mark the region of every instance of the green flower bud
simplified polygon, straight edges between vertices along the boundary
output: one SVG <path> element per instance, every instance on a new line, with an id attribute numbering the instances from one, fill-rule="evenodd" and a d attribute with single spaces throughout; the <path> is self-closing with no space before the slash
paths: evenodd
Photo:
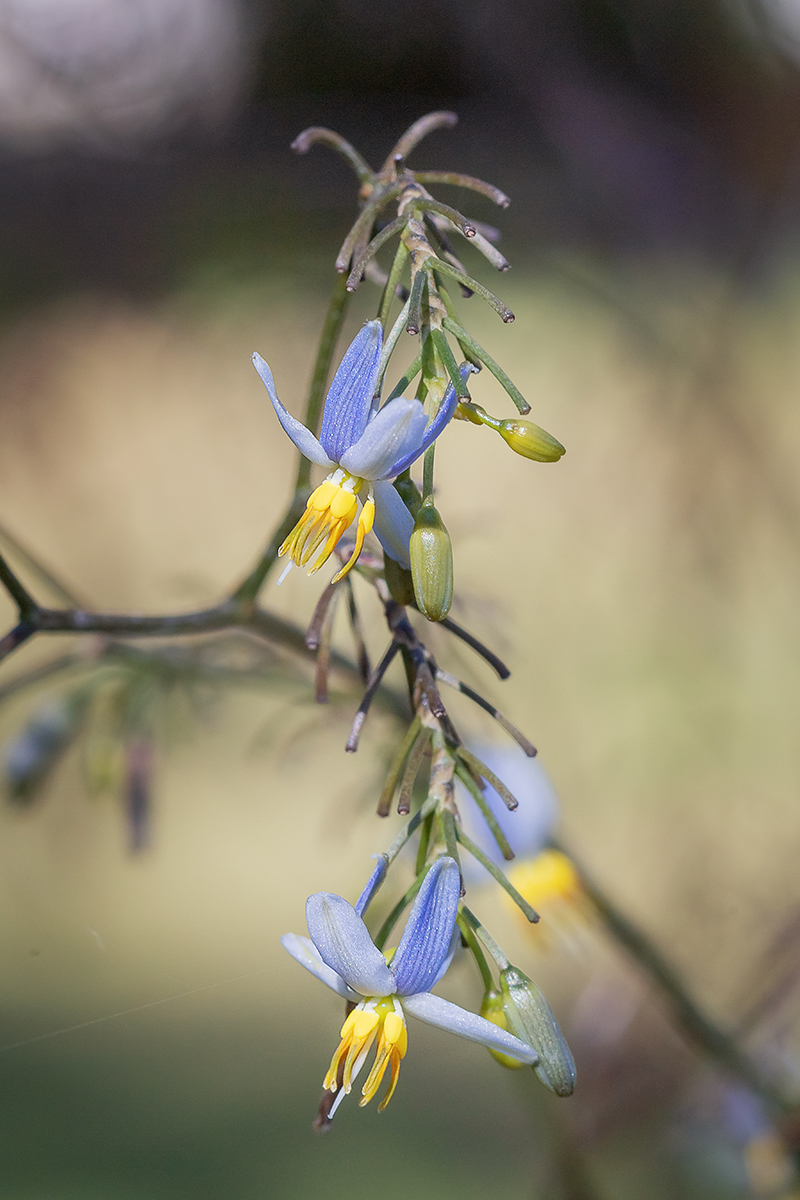
<path id="1" fill-rule="evenodd" d="M 539 1061 L 532 1067 L 542 1083 L 558 1096 L 570 1096 L 574 1090 L 576 1074 L 572 1055 L 549 1005 L 543 994 L 530 978 L 517 968 L 510 966 L 501 972 L 500 979 L 505 1014 L 512 1033 L 527 1043 L 538 1053 Z"/>
<path id="2" fill-rule="evenodd" d="M 480 1010 L 480 1015 L 493 1024 L 506 1031 L 510 1032 L 507 1018 L 505 1012 L 503 996 L 497 990 L 492 989 L 485 992 Z M 489 1054 L 501 1065 L 510 1069 L 519 1069 L 526 1065 L 495 1049 L 489 1048 Z"/>
<path id="3" fill-rule="evenodd" d="M 410 539 L 409 551 L 415 598 L 419 609 L 430 621 L 440 621 L 446 616 L 451 606 L 453 593 L 453 572 L 452 549 L 450 537 L 435 507 L 426 501 L 419 510 Z"/>
<path id="4" fill-rule="evenodd" d="M 507 419 L 501 421 L 497 429 L 504 441 L 517 453 L 529 459 L 541 462 L 554 462 L 559 460 L 565 452 L 564 446 L 555 438 L 533 422 L 520 419 Z"/>

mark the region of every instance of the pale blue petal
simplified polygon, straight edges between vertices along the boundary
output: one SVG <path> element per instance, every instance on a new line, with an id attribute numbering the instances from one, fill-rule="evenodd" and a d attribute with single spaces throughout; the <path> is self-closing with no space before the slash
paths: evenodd
<path id="1" fill-rule="evenodd" d="M 369 880 L 355 906 L 355 912 L 362 917 L 365 910 L 384 881 L 388 867 L 388 861 L 386 855 L 380 854 L 377 864 Z"/>
<path id="2" fill-rule="evenodd" d="M 294 959 L 334 991 L 344 998 L 357 1001 L 361 998 L 359 994 L 353 991 L 338 974 L 324 963 L 312 941 L 299 935 L 289 933 L 280 938 L 281 944 Z"/>
<path id="3" fill-rule="evenodd" d="M 254 365 L 267 389 L 269 396 L 279 420 L 284 430 L 302 454 L 312 462 L 323 467 L 333 468 L 337 464 L 328 457 L 319 441 L 305 426 L 288 412 L 278 398 L 269 366 L 258 353 L 253 353 L 252 360 Z"/>
<path id="4" fill-rule="evenodd" d="M 430 986 L 433 987 L 442 979 L 448 970 L 456 953 L 461 947 L 462 943 L 460 929 L 455 925 L 446 957 L 444 959 L 434 980 Z"/>
<path id="5" fill-rule="evenodd" d="M 453 383 L 449 384 L 438 410 L 433 420 L 426 430 L 419 446 L 416 450 L 406 452 L 404 456 L 399 456 L 388 473 L 387 477 L 395 477 L 408 468 L 427 448 L 438 437 L 452 417 L 458 402 Z M 461 375 L 465 382 L 470 374 L 475 372 L 477 368 L 465 363 L 460 367 Z"/>
<path id="6" fill-rule="evenodd" d="M 319 441 L 327 454 L 339 464 L 346 451 L 358 441 L 364 431 L 371 409 L 372 400 L 377 381 L 382 343 L 382 327 L 380 321 L 369 321 L 356 336 L 346 352 L 335 374 L 326 398 Z"/>
<path id="7" fill-rule="evenodd" d="M 377 481 L 372 485 L 375 501 L 375 515 L 374 530 L 385 552 L 392 558 L 406 568 L 410 567 L 409 550 L 409 540 L 414 527 L 414 521 L 408 509 L 391 482 L 385 481 Z"/>
<path id="8" fill-rule="evenodd" d="M 394 978 L 382 954 L 375 946 L 363 921 L 348 902 L 335 894 L 317 893 L 309 898 L 306 905 L 306 915 L 309 932 L 323 962 L 332 969 L 354 990 L 365 996 L 388 996 L 396 991 Z"/>
<path id="9" fill-rule="evenodd" d="M 454 858 L 443 857 L 438 859 L 428 871 L 413 905 L 404 932 L 392 961 L 391 968 L 397 982 L 397 994 L 402 997 L 429 990 L 436 980 L 449 950 L 460 897 L 460 872 Z"/>
<path id="10" fill-rule="evenodd" d="M 371 481 L 395 476 L 394 464 L 410 455 L 415 459 L 423 440 L 427 418 L 420 402 L 399 397 L 385 406 L 369 423 L 358 441 L 342 456 L 340 463 L 348 472 Z"/>
<path id="11" fill-rule="evenodd" d="M 441 1028 L 505 1054 L 523 1063 L 532 1065 L 538 1061 L 537 1053 L 524 1042 L 478 1015 L 468 1011 L 438 996 L 423 992 L 413 996 L 404 997 L 402 1003 L 405 1010 L 424 1022 Z"/>

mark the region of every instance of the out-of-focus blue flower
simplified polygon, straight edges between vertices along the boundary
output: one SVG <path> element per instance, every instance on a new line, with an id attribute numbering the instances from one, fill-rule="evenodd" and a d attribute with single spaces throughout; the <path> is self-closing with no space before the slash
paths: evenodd
<path id="1" fill-rule="evenodd" d="M 365 536 L 373 526 L 385 552 L 405 567 L 409 566 L 408 546 L 414 520 L 390 481 L 411 465 L 440 434 L 454 413 L 458 401 L 451 383 L 430 423 L 419 400 L 397 397 L 379 409 L 376 393 L 382 346 L 382 324 L 376 320 L 368 322 L 353 340 L 336 371 L 325 401 L 319 439 L 287 411 L 279 401 L 270 369 L 260 355 L 253 354 L 253 362 L 265 386 L 284 431 L 307 459 L 331 472 L 309 498 L 304 515 L 279 549 L 279 555 L 289 554 L 294 564 L 305 566 L 317 555 L 309 569 L 309 575 L 322 567 L 356 516 L 359 497 L 363 505 L 358 521 L 355 546 L 350 559 L 334 578 L 334 582 L 348 572 L 359 557 Z"/>
<path id="2" fill-rule="evenodd" d="M 0 749 L 0 772 L 11 797 L 19 801 L 30 801 L 38 787 L 70 744 L 77 731 L 79 720 L 85 708 L 83 701 L 68 697 L 48 700 L 41 704 L 23 729 Z"/>
<path id="3" fill-rule="evenodd" d="M 517 858 L 522 859 L 538 855 L 553 832 L 558 821 L 559 805 L 552 783 L 537 758 L 527 758 L 517 748 L 491 743 L 474 747 L 474 752 L 505 784 L 519 802 L 519 807 L 511 812 L 490 783 L 485 786 L 484 797 Z M 461 783 L 456 781 L 459 809 L 465 831 L 487 856 L 500 866 L 505 865 L 502 855 L 475 803 Z"/>
<path id="4" fill-rule="evenodd" d="M 454 933 L 460 893 L 459 867 L 451 857 L 441 857 L 429 869 L 412 908 L 397 950 L 389 959 L 374 944 L 361 917 L 347 901 L 332 893 L 315 893 L 305 906 L 310 939 L 287 933 L 280 942 L 297 961 L 339 995 L 357 1004 L 341 1028 L 341 1039 L 322 1086 L 334 1093 L 339 1087 L 338 1075 L 343 1063 L 341 1090 L 331 1109 L 332 1116 L 344 1096 L 348 1094 L 377 1038 L 376 1057 L 362 1090 L 361 1106 L 369 1102 L 375 1095 L 388 1066 L 392 1070 L 390 1084 L 378 1110 L 385 1108 L 395 1090 L 401 1061 L 407 1050 L 407 1035 L 404 1009 L 422 1020 L 509 1055 L 523 1063 L 535 1064 L 537 1056 L 530 1046 L 481 1017 L 431 993 L 431 989 L 447 971 L 458 940 Z"/>

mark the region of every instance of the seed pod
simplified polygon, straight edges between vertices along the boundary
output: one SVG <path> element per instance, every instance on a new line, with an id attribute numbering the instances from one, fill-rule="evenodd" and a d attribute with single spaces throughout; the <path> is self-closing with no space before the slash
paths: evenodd
<path id="1" fill-rule="evenodd" d="M 510 966 L 501 972 L 500 978 L 505 1014 L 512 1032 L 536 1051 L 540 1060 L 532 1067 L 542 1083 L 557 1096 L 570 1096 L 574 1090 L 576 1074 L 572 1055 L 549 1005 L 542 992 L 532 980 L 516 967 Z"/>
<path id="2" fill-rule="evenodd" d="M 511 1033 L 505 1012 L 503 996 L 497 991 L 492 989 L 485 992 L 480 1010 L 480 1015 L 501 1029 Z M 501 1065 L 510 1069 L 521 1069 L 525 1064 L 501 1052 L 489 1047 L 489 1054 Z"/>
<path id="3" fill-rule="evenodd" d="M 446 616 L 451 606 L 453 594 L 453 571 L 452 548 L 450 537 L 435 507 L 427 501 L 419 510 L 410 539 L 409 550 L 415 597 L 419 609 L 430 621 L 440 621 Z"/>
<path id="4" fill-rule="evenodd" d="M 504 441 L 517 453 L 529 459 L 541 462 L 556 462 L 565 454 L 565 447 L 555 438 L 542 428 L 530 421 L 519 419 L 507 419 L 501 421 L 497 429 Z"/>

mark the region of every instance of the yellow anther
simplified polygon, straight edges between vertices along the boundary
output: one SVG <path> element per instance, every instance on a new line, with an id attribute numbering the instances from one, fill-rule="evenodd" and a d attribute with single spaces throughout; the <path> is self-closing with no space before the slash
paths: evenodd
<path id="1" fill-rule="evenodd" d="M 319 550 L 318 556 L 309 570 L 309 575 L 320 569 L 329 558 L 339 540 L 355 518 L 358 506 L 356 498 L 363 487 L 364 480 L 338 469 L 319 485 L 308 499 L 305 511 L 295 527 L 283 542 L 279 550 L 279 556 L 289 555 L 297 566 L 306 566 Z M 360 534 L 359 552 L 365 534 Z M 365 533 L 371 527 L 371 519 Z"/>
<path id="2" fill-rule="evenodd" d="M 379 1017 L 377 1011 L 361 1011 L 355 1010 L 354 1015 L 356 1018 L 353 1025 L 353 1035 L 354 1041 L 364 1040 L 374 1031 L 377 1026 L 379 1021 Z"/>
<path id="3" fill-rule="evenodd" d="M 370 495 L 363 507 L 358 521 L 355 546 L 348 561 L 333 578 L 332 583 L 336 583 L 348 573 L 355 564 L 361 552 L 366 534 L 370 532 L 373 525 L 375 509 L 374 499 Z"/>
<path id="4" fill-rule="evenodd" d="M 330 501 L 329 506 L 331 517 L 338 521 L 346 519 L 348 526 L 356 514 L 357 508 L 357 502 L 354 494 L 348 490 L 340 487 Z"/>
<path id="5" fill-rule="evenodd" d="M 307 503 L 307 508 L 322 511 L 326 510 L 330 505 L 331 501 L 340 489 L 338 484 L 327 478 L 322 484 L 317 487 L 310 497 Z"/>
<path id="6" fill-rule="evenodd" d="M 400 1042 L 406 1032 L 405 1021 L 395 1012 L 391 1012 L 386 1017 L 384 1023 L 384 1034 L 386 1041 L 393 1046 Z"/>
<path id="7" fill-rule="evenodd" d="M 335 1093 L 338 1089 L 340 1069 L 342 1089 L 347 1093 L 351 1091 L 353 1076 L 357 1075 L 373 1043 L 377 1039 L 375 1059 L 362 1090 L 361 1106 L 368 1103 L 378 1090 L 387 1068 L 391 1068 L 390 1085 L 379 1107 L 379 1112 L 384 1109 L 395 1089 L 401 1061 L 407 1050 L 407 1029 L 399 1004 L 390 997 L 364 1000 L 346 1019 L 341 1028 L 341 1039 L 323 1083 L 325 1089 Z"/>

